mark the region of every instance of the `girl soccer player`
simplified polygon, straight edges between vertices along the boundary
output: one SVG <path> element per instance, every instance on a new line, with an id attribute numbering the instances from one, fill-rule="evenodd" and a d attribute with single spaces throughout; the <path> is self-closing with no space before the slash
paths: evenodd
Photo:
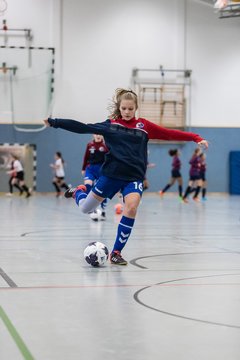
<path id="1" fill-rule="evenodd" d="M 102 167 L 101 176 L 88 195 L 86 192 L 86 187 L 82 184 L 65 192 L 65 197 L 69 198 L 72 197 L 83 213 L 90 213 L 106 198 L 110 199 L 117 193 L 121 191 L 124 201 L 124 207 L 122 217 L 118 226 L 116 239 L 110 257 L 111 264 L 122 265 L 126 265 L 127 261 L 123 259 L 121 253 L 128 240 L 132 230 L 143 190 L 143 181 L 147 167 L 147 146 L 149 138 L 150 139 L 193 141 L 208 148 L 208 142 L 197 134 L 176 130 L 172 130 L 161 127 L 143 118 L 136 118 L 135 113 L 138 107 L 138 99 L 136 93 L 131 90 L 121 89 L 117 89 L 113 101 L 112 110 L 108 120 L 103 122 L 92 124 L 85 124 L 77 121 L 65 119 L 55 119 L 49 118 L 44 121 L 46 125 L 55 128 L 59 128 L 78 133 L 95 133 L 103 135 L 109 151 L 106 155 L 104 163 Z"/>
<path id="2" fill-rule="evenodd" d="M 50 165 L 54 170 L 55 174 L 54 178 L 52 182 L 56 190 L 56 197 L 62 196 L 61 195 L 61 188 L 63 188 L 66 190 L 69 188 L 65 182 L 64 179 L 65 179 L 64 162 L 61 152 L 56 152 L 55 155 L 55 163 Z"/>
<path id="3" fill-rule="evenodd" d="M 13 186 L 17 188 L 19 191 L 19 195 L 22 195 L 23 191 L 23 189 L 19 186 L 18 182 L 15 181 L 16 173 L 14 170 L 14 163 L 16 159 L 10 154 L 10 162 L 7 167 L 9 170 L 7 172 L 10 176 L 8 183 L 9 187 L 9 193 L 5 194 L 8 196 L 12 196 L 13 194 Z"/>
<path id="4" fill-rule="evenodd" d="M 100 175 L 100 171 L 105 159 L 105 154 L 109 151 L 105 143 L 102 135 L 97 134 L 93 134 L 93 140 L 87 144 L 83 161 L 82 170 L 82 174 L 84 177 L 84 184 L 87 190 L 86 193 L 88 194 L 91 190 L 95 182 L 99 179 Z M 106 216 L 105 212 L 106 204 L 107 200 L 105 199 L 101 204 L 101 213 L 100 220 L 105 220 Z M 91 218 L 95 221 L 98 221 L 98 218 Z"/>
<path id="5" fill-rule="evenodd" d="M 206 195 L 207 193 L 207 188 L 206 171 L 206 166 L 207 168 L 206 161 L 206 155 L 205 153 L 201 153 L 200 158 L 200 165 L 201 163 L 200 170 L 200 178 L 202 182 L 201 186 L 202 188 L 202 201 L 206 201 L 207 199 Z"/>
<path id="6" fill-rule="evenodd" d="M 10 173 L 13 174 L 13 178 L 11 182 L 12 185 L 20 189 L 21 193 L 24 191 L 26 192 L 26 198 L 30 197 L 31 195 L 31 193 L 29 189 L 25 183 L 24 178 L 24 171 L 23 166 L 19 159 L 17 155 L 12 155 L 14 160 L 12 164 L 12 170 L 10 170 Z"/>
<path id="7" fill-rule="evenodd" d="M 200 148 L 196 148 L 189 162 L 190 166 L 189 176 L 189 180 L 188 185 L 185 191 L 185 193 L 183 197 L 183 202 L 188 203 L 188 202 L 187 198 L 190 193 L 194 191 L 193 201 L 199 201 L 198 196 L 202 183 L 200 175 L 201 162 L 200 159 L 201 150 Z"/>
<path id="8" fill-rule="evenodd" d="M 181 162 L 179 157 L 180 155 L 180 153 L 178 149 L 171 149 L 169 150 L 169 154 L 172 158 L 173 156 L 172 165 L 172 170 L 171 174 L 172 176 L 170 181 L 161 191 L 160 189 L 159 193 L 162 197 L 165 191 L 166 192 L 176 181 L 178 182 L 178 186 L 179 198 L 182 199 L 182 182 L 183 184 L 181 173 L 180 174 Z"/>

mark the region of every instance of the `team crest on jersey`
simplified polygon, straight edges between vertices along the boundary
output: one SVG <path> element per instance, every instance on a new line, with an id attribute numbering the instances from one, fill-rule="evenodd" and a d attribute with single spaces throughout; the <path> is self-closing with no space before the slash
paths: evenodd
<path id="1" fill-rule="evenodd" d="M 137 128 L 143 128 L 144 126 L 145 125 L 141 122 L 138 122 L 136 125 Z"/>

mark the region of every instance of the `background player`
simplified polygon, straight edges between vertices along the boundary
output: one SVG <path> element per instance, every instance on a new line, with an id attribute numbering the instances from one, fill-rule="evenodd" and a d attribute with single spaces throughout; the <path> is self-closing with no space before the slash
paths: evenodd
<path id="1" fill-rule="evenodd" d="M 30 191 L 28 187 L 25 183 L 24 178 L 24 171 L 23 166 L 19 159 L 17 155 L 12 155 L 13 159 L 12 168 L 8 173 L 13 176 L 12 181 L 11 179 L 11 184 L 19 189 L 21 189 L 21 192 L 25 191 L 26 193 L 26 198 L 30 197 L 31 195 Z"/>
<path id="2" fill-rule="evenodd" d="M 86 193 L 88 194 L 91 190 L 95 182 L 99 179 L 100 175 L 100 171 L 105 159 L 105 154 L 109 151 L 104 141 L 103 135 L 95 134 L 93 136 L 93 140 L 87 144 L 84 156 L 82 168 L 82 174 L 84 177 L 84 184 L 86 187 Z M 107 200 L 106 198 L 101 204 L 101 214 L 100 218 L 96 218 L 92 217 L 93 220 L 105 220 L 106 215 L 105 211 Z"/>
<path id="3" fill-rule="evenodd" d="M 194 191 L 193 201 L 199 201 L 198 196 L 198 195 L 200 191 L 202 182 L 200 176 L 201 161 L 200 160 L 201 149 L 200 148 L 196 148 L 189 162 L 190 166 L 189 177 L 189 181 L 185 193 L 183 197 L 183 202 L 187 203 L 188 202 L 187 198 L 190 193 Z"/>
<path id="4" fill-rule="evenodd" d="M 65 179 L 64 160 L 62 157 L 61 151 L 60 153 L 59 151 L 55 153 L 55 162 L 54 164 L 50 164 L 50 167 L 54 169 L 55 175 L 52 182 L 56 190 L 56 197 L 62 196 L 61 195 L 61 188 L 63 188 L 66 190 L 69 188 L 67 184 L 65 183 L 64 179 Z"/>
<path id="5" fill-rule="evenodd" d="M 180 153 L 178 149 L 171 149 L 169 150 L 169 154 L 172 158 L 173 156 L 172 164 L 171 179 L 169 183 L 161 190 L 160 189 L 159 193 L 162 197 L 164 193 L 177 181 L 178 183 L 178 189 L 179 197 L 182 201 L 182 188 L 183 182 L 182 177 L 180 172 L 181 166 L 181 162 L 179 157 L 180 155 Z"/>
<path id="6" fill-rule="evenodd" d="M 206 166 L 207 168 L 206 161 L 206 155 L 205 153 L 201 153 L 200 156 L 200 178 L 202 182 L 201 186 L 202 190 L 202 201 L 206 201 L 207 199 L 206 195 L 207 193 L 207 188 L 206 171 Z"/>

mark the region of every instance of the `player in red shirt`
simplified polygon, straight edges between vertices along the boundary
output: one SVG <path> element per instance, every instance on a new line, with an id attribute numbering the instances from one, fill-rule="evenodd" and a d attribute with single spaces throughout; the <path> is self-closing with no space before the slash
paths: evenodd
<path id="1" fill-rule="evenodd" d="M 160 189 L 159 193 L 162 197 L 163 195 L 177 180 L 178 184 L 178 187 L 179 197 L 182 201 L 182 187 L 183 183 L 182 178 L 180 171 L 181 167 L 180 152 L 178 149 L 170 149 L 169 152 L 168 152 L 171 157 L 173 157 L 172 164 L 171 178 L 168 184 L 161 190 Z"/>
<path id="2" fill-rule="evenodd" d="M 200 148 L 196 148 L 189 162 L 190 166 L 189 175 L 189 181 L 183 197 L 183 202 L 188 203 L 188 199 L 187 198 L 190 193 L 194 192 L 193 200 L 195 201 L 199 201 L 198 196 L 199 193 L 201 188 L 202 183 L 200 173 L 201 164 L 200 159 L 201 150 Z"/>
<path id="3" fill-rule="evenodd" d="M 138 99 L 136 94 L 131 90 L 121 89 L 117 89 L 116 92 L 111 113 L 109 119 L 103 122 L 92 124 L 85 124 L 74 120 L 66 119 L 55 119 L 49 118 L 44 121 L 47 126 L 64 129 L 73 132 L 82 134 L 87 133 L 95 133 L 103 135 L 107 146 L 109 150 L 105 157 L 105 161 L 101 170 L 101 176 L 88 195 L 84 184 L 66 191 L 65 197 L 69 198 L 73 198 L 83 213 L 88 213 L 92 211 L 106 198 L 112 198 L 117 192 L 121 191 L 124 201 L 124 207 L 122 217 L 119 223 L 115 242 L 110 257 L 111 264 L 122 265 L 127 265 L 127 261 L 123 259 L 121 252 L 128 240 L 134 225 L 136 215 L 143 191 L 143 181 L 147 167 L 147 146 L 149 139 L 172 140 L 193 141 L 202 146 L 208 147 L 208 142 L 198 135 L 193 133 L 176 130 L 167 129 L 142 118 L 136 118 L 135 114 L 138 107 Z"/>
<path id="4" fill-rule="evenodd" d="M 101 168 L 105 160 L 105 154 L 109 151 L 105 143 L 102 135 L 97 134 L 93 134 L 93 140 L 87 144 L 83 160 L 82 170 L 82 174 L 84 177 L 84 184 L 87 190 L 87 194 L 90 192 L 93 186 L 100 176 Z M 101 220 L 105 220 L 106 216 L 105 210 L 107 201 L 106 198 L 101 204 L 101 213 L 100 217 L 91 215 L 91 219 L 95 221 Z M 97 214 L 97 212 L 94 213 Z"/>
<path id="5" fill-rule="evenodd" d="M 206 201 L 207 199 L 206 195 L 207 193 L 207 188 L 206 171 L 207 166 L 206 163 L 206 155 L 205 153 L 201 153 L 200 156 L 200 165 L 201 163 L 200 170 L 200 176 L 202 183 L 201 185 L 202 189 L 202 201 Z"/>

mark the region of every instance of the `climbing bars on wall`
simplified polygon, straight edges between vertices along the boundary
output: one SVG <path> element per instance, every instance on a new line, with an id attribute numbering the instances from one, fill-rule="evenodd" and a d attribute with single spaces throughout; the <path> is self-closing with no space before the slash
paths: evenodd
<path id="1" fill-rule="evenodd" d="M 186 128 L 187 116 L 188 114 L 188 126 L 190 123 L 190 107 L 191 93 L 190 89 L 191 83 L 191 70 L 184 70 L 164 69 L 161 65 L 159 69 L 133 69 L 132 74 L 132 78 L 133 86 L 139 97 L 139 106 L 138 113 L 139 117 L 146 118 L 159 125 L 167 127 L 180 128 Z"/>

